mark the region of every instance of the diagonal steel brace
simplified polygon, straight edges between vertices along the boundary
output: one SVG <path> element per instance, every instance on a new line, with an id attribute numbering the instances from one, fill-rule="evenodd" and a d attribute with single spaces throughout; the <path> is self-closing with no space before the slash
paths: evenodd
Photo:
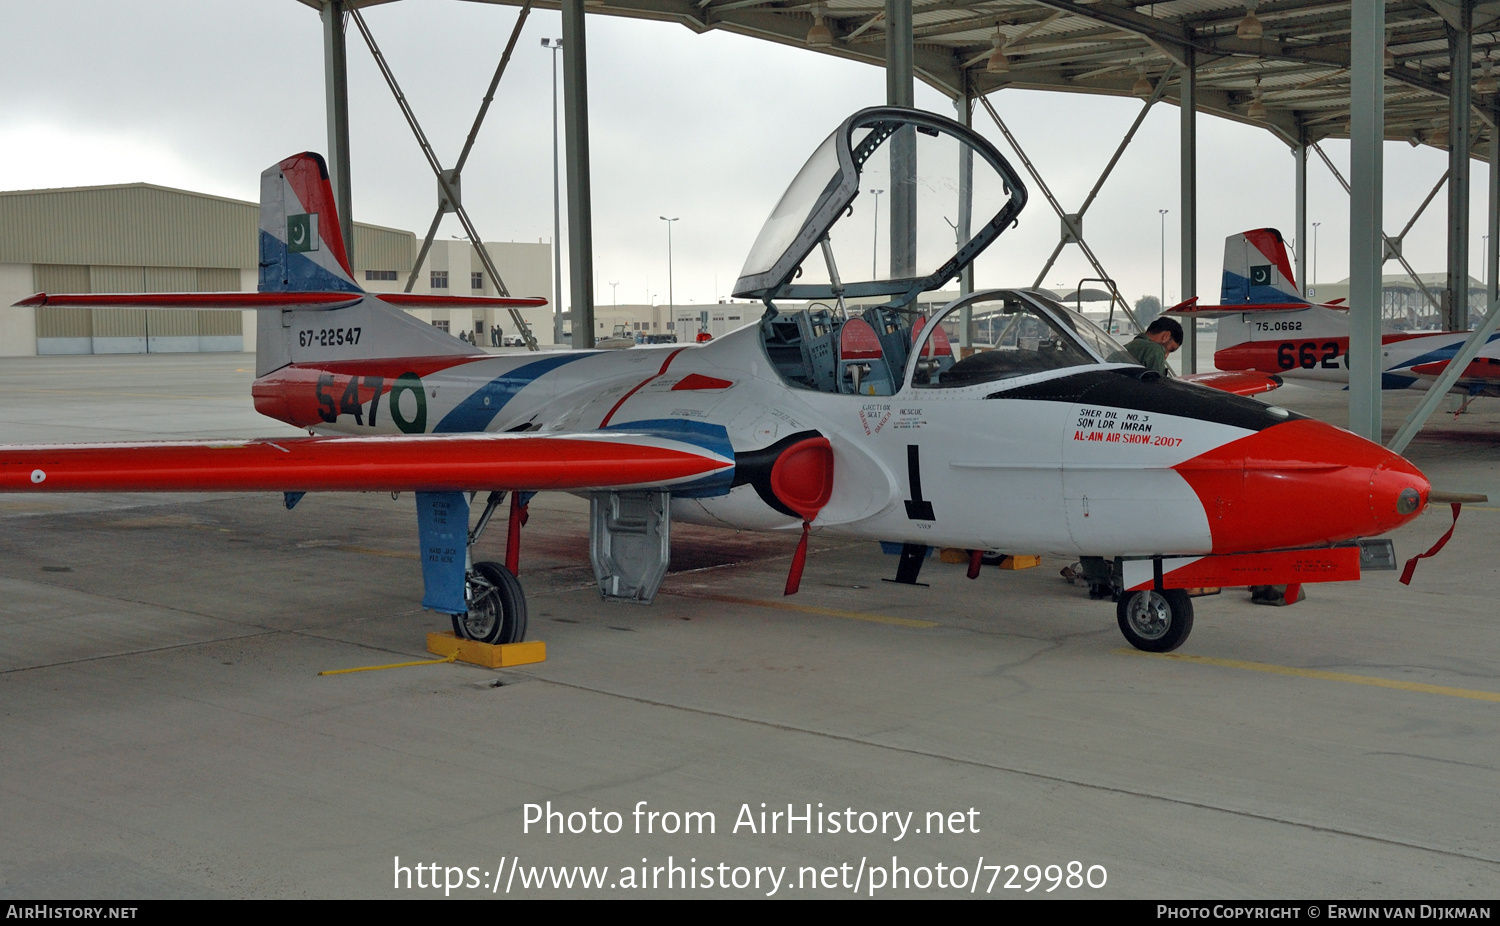
<path id="1" fill-rule="evenodd" d="M 1047 200 L 1059 217 L 1066 221 L 1064 211 L 1032 162 L 1019 145 L 1014 136 L 988 100 L 987 95 L 980 95 L 978 99 L 1007 140 L 1022 162 Z M 1140 324 L 1093 252 L 1082 236 L 1078 236 L 1078 245 L 1101 279 L 1108 281 L 1112 300 L 1118 300 L 1127 316 L 1139 331 L 1143 331 L 1145 327 Z"/>
<path id="2" fill-rule="evenodd" d="M 510 294 L 456 192 L 451 186 L 442 166 L 389 66 L 358 9 L 350 9 L 350 15 L 365 40 L 380 71 L 392 92 L 436 178 L 446 201 L 450 204 L 494 283 L 499 295 L 506 296 Z M 457 168 L 451 176 L 456 177 L 471 148 L 500 78 L 507 64 L 532 3 L 528 0 L 522 10 L 466 143 Z M 535 337 L 517 309 L 512 307 L 507 310 L 529 350 L 539 350 Z M 441 204 L 406 288 L 410 291 L 443 213 Z"/>
<path id="3" fill-rule="evenodd" d="M 1389 252 L 1397 259 L 1420 290 L 1435 310 L 1441 312 L 1441 307 L 1401 252 L 1399 243 L 1400 238 L 1393 239 L 1382 231 L 1381 234 Z M 1350 191 L 1350 185 L 1316 141 L 1312 146 L 1317 153 L 1345 190 L 1347 195 Z M 1433 194 L 1429 194 L 1428 202 L 1437 191 L 1434 187 Z M 1426 201 L 1421 208 L 1425 209 Z M 1409 222 L 1407 229 L 1411 228 Z"/>

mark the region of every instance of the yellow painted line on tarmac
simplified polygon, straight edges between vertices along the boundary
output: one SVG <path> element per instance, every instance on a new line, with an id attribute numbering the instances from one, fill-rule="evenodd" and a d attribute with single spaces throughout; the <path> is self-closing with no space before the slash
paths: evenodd
<path id="1" fill-rule="evenodd" d="M 677 597 L 803 613 L 920 629 L 925 629 L 942 626 L 937 622 L 842 610 L 822 607 L 704 593 L 662 592 Z"/>
<path id="2" fill-rule="evenodd" d="M 413 661 L 391 664 L 319 671 L 318 676 L 329 676 L 374 671 L 378 671 L 399 668 L 443 664 L 455 662 L 459 656 L 456 652 L 448 656 L 434 660 Z"/>
<path id="3" fill-rule="evenodd" d="M 1491 702 L 1500 702 L 1500 692 L 1465 689 L 1345 673 L 1194 655 L 1170 653 L 1157 654 L 1121 648 L 1117 653 L 1158 658 L 1289 676 L 1320 679 Z"/>

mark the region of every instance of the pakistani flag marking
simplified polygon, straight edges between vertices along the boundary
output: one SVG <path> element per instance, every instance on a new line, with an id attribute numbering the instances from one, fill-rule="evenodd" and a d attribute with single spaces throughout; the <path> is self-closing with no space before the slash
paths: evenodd
<path id="1" fill-rule="evenodd" d="M 1251 284 L 1257 286 L 1271 286 L 1271 265 L 1251 266 L 1250 271 Z"/>
<path id="2" fill-rule="evenodd" d="M 289 252 L 298 253 L 318 250 L 317 213 L 312 214 L 296 214 L 287 216 L 287 239 Z"/>

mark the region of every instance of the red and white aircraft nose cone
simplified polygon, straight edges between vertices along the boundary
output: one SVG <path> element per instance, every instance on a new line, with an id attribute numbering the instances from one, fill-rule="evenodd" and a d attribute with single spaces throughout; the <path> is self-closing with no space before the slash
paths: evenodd
<path id="1" fill-rule="evenodd" d="M 1310 419 L 1296 419 L 1260 430 L 1175 466 L 1201 500 L 1210 525 L 1214 553 L 1230 553 L 1335 543 L 1384 533 L 1413 519 L 1427 504 L 1431 486 L 1419 470 L 1408 461 L 1385 448 L 1342 429 Z"/>

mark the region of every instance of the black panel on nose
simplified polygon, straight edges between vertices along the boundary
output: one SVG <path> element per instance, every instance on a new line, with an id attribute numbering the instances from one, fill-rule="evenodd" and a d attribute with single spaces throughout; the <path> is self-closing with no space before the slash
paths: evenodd
<path id="1" fill-rule="evenodd" d="M 1092 369 L 988 394 L 986 399 L 1014 399 L 1105 406 L 1178 416 L 1258 431 L 1286 421 L 1306 417 L 1280 408 L 1281 414 L 1272 413 L 1269 406 L 1253 399 L 1160 376 L 1137 367 L 1120 367 L 1109 369 Z"/>

